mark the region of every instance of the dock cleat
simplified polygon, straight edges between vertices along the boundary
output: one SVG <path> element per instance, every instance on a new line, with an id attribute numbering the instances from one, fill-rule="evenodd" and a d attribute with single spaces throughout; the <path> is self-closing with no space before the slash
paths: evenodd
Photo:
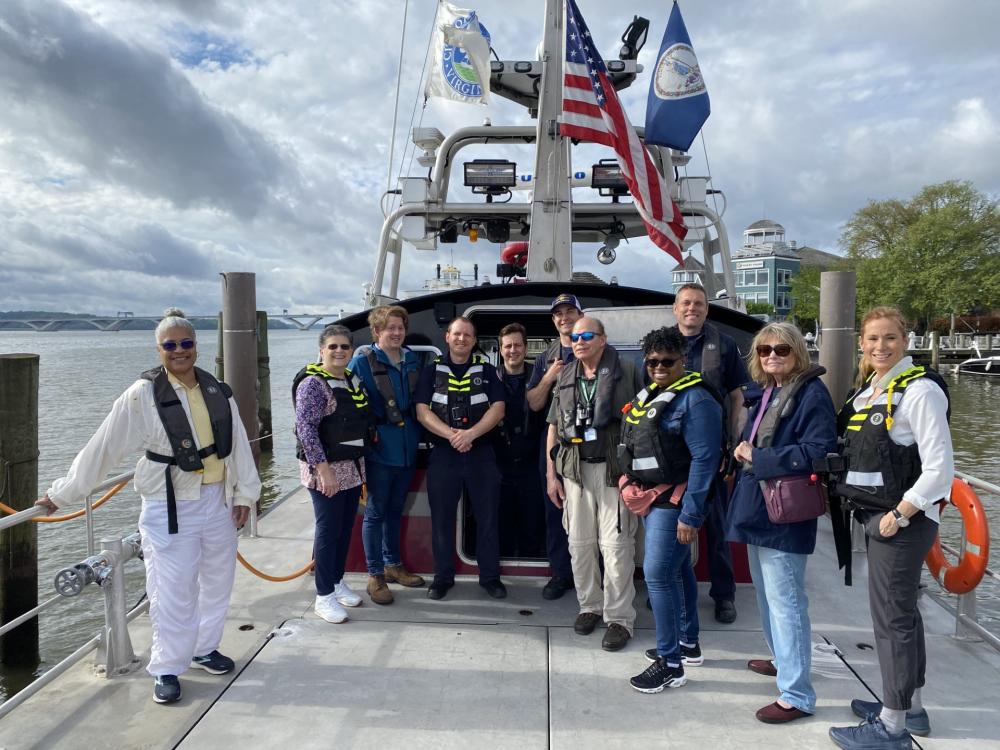
<path id="1" fill-rule="evenodd" d="M 211 674 L 218 675 L 225 674 L 232 671 L 235 667 L 234 661 L 230 658 L 223 655 L 217 650 L 214 650 L 208 654 L 201 656 L 193 656 L 191 666 L 197 668 L 205 670 Z"/>
<path id="2" fill-rule="evenodd" d="M 832 727 L 829 731 L 829 737 L 835 744 L 843 750 L 912 750 L 913 746 L 910 733 L 905 730 L 899 735 L 890 735 L 879 718 L 874 718 L 861 722 L 858 726 L 838 727 Z"/>
<path id="3" fill-rule="evenodd" d="M 905 728 L 911 735 L 926 736 L 930 734 L 930 726 L 928 714 L 924 708 L 917 711 L 907 711 L 905 721 Z M 851 703 L 851 709 L 859 718 L 868 719 L 878 717 L 882 710 L 882 703 L 878 701 L 867 701 L 855 698 Z"/>
<path id="4" fill-rule="evenodd" d="M 181 697 L 181 688 L 178 677 L 174 675 L 161 675 L 154 678 L 154 685 L 153 698 L 154 702 L 161 704 L 166 704 L 179 701 Z"/>
<path id="5" fill-rule="evenodd" d="M 663 660 L 658 658 L 642 673 L 630 679 L 630 685 L 637 691 L 650 694 L 660 692 L 665 688 L 677 688 L 686 684 L 687 680 L 682 666 L 674 667 L 668 667 Z"/>

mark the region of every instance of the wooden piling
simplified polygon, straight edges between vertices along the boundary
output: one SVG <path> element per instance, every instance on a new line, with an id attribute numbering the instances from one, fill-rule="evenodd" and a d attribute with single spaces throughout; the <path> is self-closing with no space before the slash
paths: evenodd
<path id="1" fill-rule="evenodd" d="M 273 452 L 271 395 L 270 384 L 270 373 L 268 339 L 268 317 L 266 311 L 257 310 L 257 379 L 258 383 L 257 396 L 261 438 L 259 442 L 261 451 L 267 453 Z"/>
<path id="2" fill-rule="evenodd" d="M 223 324 L 223 313 L 220 311 L 218 315 L 217 342 L 217 347 L 215 359 L 215 375 L 218 380 L 225 381 L 224 355 Z"/>
<path id="3" fill-rule="evenodd" d="M 228 272 L 222 274 L 224 365 L 227 383 L 232 389 L 253 453 L 255 461 L 259 463 L 260 454 L 257 397 L 256 337 L 257 333 L 255 274 L 247 272 Z"/>
<path id="4" fill-rule="evenodd" d="M 35 354 L 16 354 L 0 354 L 0 501 L 18 510 L 29 509 L 38 497 L 38 408 L 39 356 Z M 38 569 L 37 524 L 27 522 L 0 532 L 0 613 L 5 624 L 38 605 Z M 39 639 L 38 618 L 34 617 L 5 635 L 0 642 L 0 661 L 7 665 L 34 667 L 39 663 Z"/>
<path id="5" fill-rule="evenodd" d="M 940 333 L 937 331 L 930 331 L 930 347 L 931 367 L 936 370 L 940 370 Z"/>

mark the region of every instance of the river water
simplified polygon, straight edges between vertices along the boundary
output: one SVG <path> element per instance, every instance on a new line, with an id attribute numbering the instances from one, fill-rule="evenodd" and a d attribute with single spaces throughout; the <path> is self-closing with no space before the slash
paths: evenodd
<path id="1" fill-rule="evenodd" d="M 0 353 L 29 352 L 40 354 L 39 491 L 43 492 L 53 479 L 63 475 L 77 452 L 95 431 L 115 400 L 136 378 L 141 371 L 158 364 L 152 331 L 38 333 L 2 330 L 0 334 Z M 266 505 L 297 487 L 290 385 L 295 372 L 316 357 L 318 331 L 269 330 L 274 455 L 262 457 L 263 500 Z M 957 468 L 994 484 L 1000 484 L 1000 429 L 996 417 L 1000 394 L 999 379 L 964 377 L 948 376 L 953 402 L 952 430 Z M 42 663 L 34 673 L 46 671 L 96 632 L 103 620 L 103 597 L 98 587 L 90 586 L 77 598 L 60 602 L 40 615 Z M 39 602 L 53 595 L 52 579 L 58 570 L 86 557 L 86 534 L 83 518 L 69 523 L 39 525 Z M 137 527 L 139 500 L 129 486 L 95 514 L 95 539 L 122 535 Z M 994 632 L 1000 632 L 1000 586 L 984 583 L 978 590 L 980 621 Z M 217 346 L 216 333 L 201 330 L 199 341 L 200 365 L 212 371 Z M 141 562 L 128 563 L 128 597 L 130 605 L 143 595 L 143 577 Z M 1000 498 L 980 493 L 993 522 L 992 547 L 1000 550 Z M 17 689 L 33 675 L 0 669 L 0 698 Z M 943 537 L 956 543 L 959 532 L 958 514 L 952 507 L 942 522 Z M 135 458 L 121 466 L 122 472 L 134 469 Z"/>

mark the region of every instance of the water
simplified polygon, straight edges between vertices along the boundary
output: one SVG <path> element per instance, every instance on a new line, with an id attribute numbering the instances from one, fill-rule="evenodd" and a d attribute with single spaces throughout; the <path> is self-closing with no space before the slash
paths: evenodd
<path id="1" fill-rule="evenodd" d="M 40 354 L 39 492 L 43 492 L 53 479 L 63 475 L 75 455 L 100 424 L 115 399 L 134 381 L 140 371 L 158 364 L 151 331 L 34 333 L 0 330 L 0 353 L 31 352 Z M 318 331 L 272 330 L 269 334 L 274 440 L 274 453 L 261 459 L 264 504 L 283 496 L 298 485 L 298 474 L 294 456 L 293 417 L 290 395 L 291 379 L 301 366 L 316 356 Z M 998 379 L 948 376 L 953 400 L 952 428 L 957 468 L 987 481 L 1000 485 L 1000 462 L 995 447 L 1000 439 L 1000 428 L 995 417 L 1000 389 Z M 103 620 L 103 595 L 93 585 L 76 599 L 62 601 L 40 615 L 42 663 L 34 673 L 44 672 L 96 632 Z M 39 525 L 39 602 L 51 597 L 55 572 L 86 557 L 85 525 L 82 518 L 68 523 Z M 95 514 L 95 539 L 120 535 L 136 528 L 140 502 L 129 486 Z M 986 581 L 978 590 L 980 621 L 994 632 L 1000 632 L 1000 585 Z M 216 333 L 202 330 L 199 339 L 199 363 L 207 370 L 215 369 Z M 144 587 L 141 563 L 131 562 L 128 566 L 128 603 L 138 602 Z M 1000 497 L 980 495 L 994 523 L 992 534 L 994 549 L 1000 549 Z M 23 674 L 0 670 L 0 697 L 31 680 L 32 673 Z M 950 508 L 942 522 L 943 536 L 957 546 L 959 532 L 958 513 Z M 122 472 L 134 469 L 135 457 L 121 465 Z"/>

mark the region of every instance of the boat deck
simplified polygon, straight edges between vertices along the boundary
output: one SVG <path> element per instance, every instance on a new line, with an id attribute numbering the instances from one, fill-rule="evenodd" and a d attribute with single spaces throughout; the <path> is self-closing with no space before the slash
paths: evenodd
<path id="1" fill-rule="evenodd" d="M 827 727 L 857 722 L 848 706 L 853 697 L 870 697 L 865 682 L 878 692 L 880 683 L 868 612 L 863 555 L 857 555 L 856 586 L 846 589 L 836 565 L 829 528 L 821 528 L 818 550 L 809 563 L 810 603 L 814 639 L 813 676 L 819 700 L 816 716 L 781 726 L 764 725 L 755 720 L 753 711 L 778 697 L 773 680 L 747 671 L 746 659 L 767 656 L 752 587 L 739 587 L 735 625 L 716 624 L 707 594 L 701 599 L 703 666 L 687 668 L 688 685 L 649 696 L 633 691 L 627 679 L 647 666 L 642 651 L 654 644 L 653 623 L 639 586 L 636 636 L 624 651 L 609 654 L 600 649 L 601 629 L 586 637 L 572 632 L 577 603 L 571 594 L 554 603 L 541 599 L 542 579 L 507 579 L 509 598 L 499 602 L 489 599 L 473 579 L 460 580 L 444 601 L 429 601 L 424 590 L 394 589 L 396 604 L 380 608 L 366 601 L 344 625 L 331 625 L 314 616 L 312 576 L 276 585 L 239 570 L 222 650 L 237 659 L 237 672 L 217 678 L 195 669 L 182 676 L 183 697 L 180 703 L 164 707 L 151 702 L 151 680 L 144 671 L 111 680 L 93 676 L 87 661 L 76 666 L 0 723 L 0 748 L 183 748 L 255 747 L 320 748 L 495 748 L 579 750 L 590 748 L 832 748 Z M 954 639 L 951 616 L 926 596 L 921 605 L 927 633 L 929 683 L 923 692 L 934 734 L 918 741 L 923 748 L 1000 748 L 1000 654 L 980 643 Z M 310 557 L 313 511 L 306 493 L 294 493 L 262 520 L 259 539 L 241 539 L 243 554 L 261 569 L 285 573 Z M 144 615 L 130 625 L 136 653 L 148 658 L 149 620 Z M 347 578 L 362 590 L 363 576 Z"/>

